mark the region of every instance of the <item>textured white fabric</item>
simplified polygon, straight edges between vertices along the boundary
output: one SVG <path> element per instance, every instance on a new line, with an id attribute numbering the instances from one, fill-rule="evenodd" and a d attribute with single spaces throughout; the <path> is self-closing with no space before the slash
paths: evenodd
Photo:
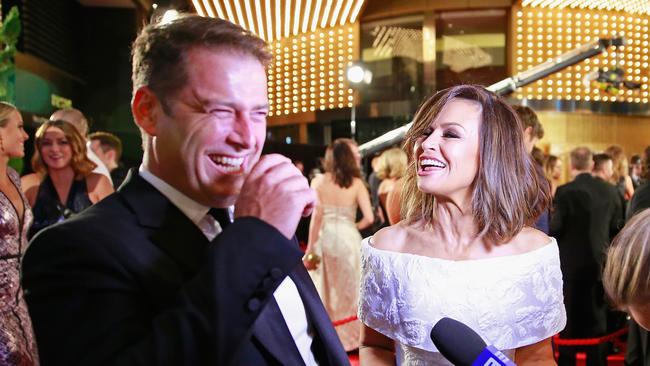
<path id="1" fill-rule="evenodd" d="M 474 260 L 454 261 L 376 249 L 369 244 L 369 238 L 362 241 L 362 273 L 360 293 L 359 319 L 368 326 L 396 341 L 398 365 L 450 365 L 438 352 L 429 336 L 432 327 L 443 317 L 449 317 L 462 322 L 477 332 L 485 341 L 512 357 L 516 348 L 532 344 L 552 336 L 564 328 L 566 321 L 566 314 L 563 302 L 562 283 L 558 247 L 555 240 L 541 248 L 524 254 Z"/>

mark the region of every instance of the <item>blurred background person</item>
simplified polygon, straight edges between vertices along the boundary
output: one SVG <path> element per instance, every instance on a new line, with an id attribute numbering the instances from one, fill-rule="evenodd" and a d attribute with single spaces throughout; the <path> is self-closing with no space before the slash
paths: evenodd
<path id="1" fill-rule="evenodd" d="M 633 155 L 630 159 L 630 163 L 629 174 L 632 181 L 633 187 L 635 190 L 644 182 L 643 175 L 643 168 L 642 159 L 640 155 Z"/>
<path id="2" fill-rule="evenodd" d="M 22 158 L 24 154 L 24 143 L 29 137 L 24 130 L 22 117 L 14 106 L 5 102 L 0 102 L 0 192 L 0 206 L 2 214 L 0 218 L 0 365 L 15 366 L 25 366 L 38 365 L 38 355 L 31 322 L 23 295 L 20 279 L 20 275 L 23 255 L 27 247 L 27 233 L 32 221 L 32 214 L 27 199 L 21 190 L 20 179 L 18 173 L 8 166 L 10 158 Z"/>
<path id="3" fill-rule="evenodd" d="M 628 207 L 626 215 L 627 219 L 628 219 L 638 211 L 646 208 L 650 208 L 650 179 L 644 179 L 641 185 L 636 189 Z M 650 167 L 650 145 L 645 149 L 646 159 L 645 161 L 646 167 Z"/>
<path id="4" fill-rule="evenodd" d="M 122 142 L 117 136 L 111 133 L 102 131 L 98 131 L 90 134 L 89 137 L 91 148 L 100 159 L 110 172 L 111 179 L 114 187 L 118 188 L 126 177 L 128 170 L 120 161 L 122 154 Z"/>
<path id="5" fill-rule="evenodd" d="M 517 113 L 523 124 L 524 132 L 524 142 L 526 150 L 530 155 L 532 153 L 536 143 L 544 137 L 544 129 L 537 115 L 534 110 L 527 106 L 517 105 L 512 105 L 513 110 Z"/>
<path id="6" fill-rule="evenodd" d="M 380 157 L 377 171 L 377 175 L 381 182 L 378 188 L 378 196 L 380 207 L 384 216 L 391 221 L 388 212 L 388 197 L 391 192 L 393 192 L 399 179 L 405 174 L 408 162 L 407 154 L 400 148 L 392 148 L 383 152 Z"/>
<path id="7" fill-rule="evenodd" d="M 60 120 L 65 121 L 73 125 L 79 133 L 86 148 L 86 154 L 89 160 L 93 162 L 95 165 L 93 172 L 106 176 L 113 185 L 111 176 L 109 171 L 100 158 L 95 153 L 91 147 L 90 142 L 87 138 L 88 136 L 89 126 L 88 121 L 82 112 L 74 108 L 64 108 L 56 111 L 50 116 L 50 120 Z"/>
<path id="8" fill-rule="evenodd" d="M 628 168 L 629 164 L 626 156 L 622 148 L 617 145 L 612 145 L 605 150 L 605 153 L 609 155 L 612 159 L 613 165 L 613 175 L 611 180 L 613 184 L 615 184 L 624 203 L 625 203 L 624 207 L 627 207 L 627 203 L 633 195 L 634 191 L 632 180 L 629 174 Z"/>
<path id="9" fill-rule="evenodd" d="M 594 166 L 593 164 L 592 175 L 595 177 L 599 178 L 606 183 L 611 183 L 614 172 L 613 171 L 613 163 L 612 159 L 609 155 L 604 153 L 594 154 L 593 157 Z"/>
<path id="10" fill-rule="evenodd" d="M 534 110 L 527 106 L 519 105 L 513 105 L 511 106 L 518 116 L 522 123 L 524 145 L 526 150 L 531 156 L 536 164 L 535 167 L 538 176 L 542 178 L 542 183 L 550 187 L 550 182 L 546 179 L 543 171 L 543 167 L 546 159 L 543 151 L 535 146 L 536 142 L 543 138 L 544 134 L 544 129 L 537 115 Z M 541 212 L 534 225 L 535 228 L 548 235 L 550 228 L 550 207 Z"/>
<path id="11" fill-rule="evenodd" d="M 372 168 L 367 180 L 370 193 L 371 204 L 373 209 L 373 213 L 375 217 L 375 221 L 371 229 L 373 233 L 385 226 L 387 222 L 379 200 L 379 187 L 381 183 L 381 180 L 378 176 L 378 171 L 380 166 L 381 154 L 377 154 L 372 157 L 370 165 Z"/>
<path id="12" fill-rule="evenodd" d="M 355 142 L 349 139 L 337 139 L 327 148 L 325 156 L 325 173 L 314 178 L 311 185 L 317 194 L 317 202 L 311 218 L 305 266 L 310 269 L 310 273 L 327 311 L 332 321 L 337 321 L 357 315 L 360 272 L 360 248 L 361 236 L 359 231 L 371 225 L 374 219 L 368 191 L 361 177 L 358 157 L 358 148 Z M 356 350 L 359 346 L 360 322 L 355 320 L 335 327 L 337 332 L 346 351 Z M 361 221 L 354 223 L 358 207 L 363 215 Z M 310 254 L 320 256 L 320 263 L 310 259 Z"/>
<path id="13" fill-rule="evenodd" d="M 551 193 L 554 198 L 558 186 L 560 185 L 560 181 L 562 173 L 562 166 L 563 168 L 562 160 L 558 157 L 554 155 L 549 155 L 546 160 L 544 166 L 544 172 L 546 177 L 549 181 L 551 185 Z"/>
<path id="14" fill-rule="evenodd" d="M 570 152 L 570 170 L 573 181 L 558 187 L 554 201 L 554 211 L 551 222 L 551 235 L 558 240 L 564 286 L 564 301 L 567 313 L 567 325 L 561 333 L 563 339 L 600 337 L 606 334 L 607 326 L 607 308 L 601 278 L 605 250 L 613 237 L 621 227 L 622 213 L 621 202 L 613 185 L 597 176 L 592 175 L 594 164 L 593 154 L 588 147 L 577 147 Z M 574 366 L 577 352 L 586 352 L 588 365 L 606 366 L 606 343 L 595 346 L 565 346 L 560 348 L 560 354 L 558 362 L 559 366 Z M 609 156 L 601 153 L 597 161 L 609 161 Z"/>
<path id="15" fill-rule="evenodd" d="M 78 213 L 112 193 L 114 188 L 108 178 L 101 174 L 93 173 L 95 164 L 88 159 L 84 139 L 73 125 L 64 121 L 47 121 L 38 128 L 35 135 L 34 147 L 34 154 L 31 161 L 34 173 L 26 175 L 22 179 L 23 190 L 33 210 L 34 220 L 29 233 L 30 238 L 39 231 Z"/>

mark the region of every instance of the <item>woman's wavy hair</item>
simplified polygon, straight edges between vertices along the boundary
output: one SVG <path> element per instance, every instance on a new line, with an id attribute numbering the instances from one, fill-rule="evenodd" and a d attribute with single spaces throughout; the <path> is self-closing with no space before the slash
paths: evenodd
<path id="1" fill-rule="evenodd" d="M 544 164 L 544 171 L 546 178 L 550 181 L 554 180 L 553 179 L 553 173 L 555 166 L 557 163 L 559 159 L 557 156 L 553 155 L 549 155 L 546 160 Z"/>
<path id="2" fill-rule="evenodd" d="M 37 130 L 35 134 L 34 144 L 35 148 L 31 162 L 33 170 L 41 175 L 47 174 L 48 167 L 44 162 L 41 155 L 42 144 L 44 135 L 48 128 L 54 127 L 63 131 L 66 138 L 70 144 L 72 152 L 72 156 L 70 164 L 74 172 L 77 179 L 86 177 L 98 166 L 88 158 L 85 140 L 73 125 L 67 122 L 60 120 L 44 122 Z"/>
<path id="3" fill-rule="evenodd" d="M 510 241 L 525 225 L 531 225 L 550 204 L 550 186 L 524 146 L 523 125 L 516 113 L 504 100 L 481 86 L 471 85 L 460 85 L 440 91 L 424 102 L 414 116 L 413 124 L 405 136 L 404 150 L 409 153 L 409 165 L 404 180 L 404 190 L 402 196 L 402 217 L 411 223 L 421 220 L 427 225 L 431 225 L 434 221 L 436 201 L 433 195 L 421 192 L 417 187 L 417 159 L 414 155 L 415 142 L 432 124 L 445 106 L 454 99 L 458 98 L 476 102 L 481 106 L 481 122 L 479 136 L 479 164 L 478 171 L 473 183 L 472 211 L 479 229 L 479 236 L 490 243 L 501 244 Z"/>
<path id="4" fill-rule="evenodd" d="M 613 164 L 613 174 L 611 180 L 612 184 L 618 184 L 621 179 L 629 175 L 628 160 L 624 152 L 623 148 L 617 145 L 613 145 L 608 147 L 604 152 L 611 157 Z"/>
<path id="5" fill-rule="evenodd" d="M 333 141 L 330 146 L 326 149 L 324 165 L 325 171 L 331 173 L 333 176 L 336 184 L 344 188 L 350 187 L 355 177 L 361 177 L 360 169 L 352 150 L 349 146 L 356 145 L 356 142 L 350 139 L 340 138 Z"/>

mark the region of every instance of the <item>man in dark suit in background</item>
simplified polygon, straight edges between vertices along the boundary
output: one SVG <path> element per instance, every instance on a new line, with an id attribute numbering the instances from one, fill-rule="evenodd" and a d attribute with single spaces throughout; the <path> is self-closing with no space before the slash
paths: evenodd
<path id="1" fill-rule="evenodd" d="M 315 198 L 305 179 L 287 158 L 277 155 L 260 156 L 265 138 L 268 107 L 265 66 L 271 58 L 263 41 L 229 22 L 200 16 L 182 16 L 168 23 L 149 25 L 140 33 L 133 46 L 133 116 L 142 133 L 144 154 L 139 172 L 132 171 L 119 191 L 65 223 L 51 227 L 34 238 L 24 260 L 24 286 L 43 365 L 348 365 L 348 360 L 301 260 L 302 254 L 293 238 L 300 217 L 309 213 Z"/>
<path id="2" fill-rule="evenodd" d="M 606 304 L 601 278 L 605 250 L 613 237 L 620 228 L 622 211 L 621 204 L 614 186 L 591 174 L 594 163 L 591 151 L 585 147 L 579 147 L 570 152 L 570 164 L 573 181 L 558 187 L 554 202 L 554 211 L 551 222 L 551 235 L 558 240 L 564 285 L 564 294 L 567 313 L 567 325 L 561 333 L 562 338 L 586 338 L 602 336 L 606 331 Z M 583 349 L 587 354 L 587 366 L 606 366 L 605 356 L 606 348 L 602 345 Z M 579 347 L 560 347 L 559 365 L 575 365 L 575 354 L 579 351 Z"/>
<path id="3" fill-rule="evenodd" d="M 650 341 L 649 332 L 641 327 L 631 318 L 629 321 L 629 328 L 625 361 L 625 366 L 639 366 L 650 365 Z M 633 215 L 642 210 L 650 208 L 650 181 L 646 181 L 636 189 L 628 207 L 627 220 L 629 220 Z M 649 171 L 650 165 L 650 146 L 645 149 L 647 161 L 643 162 Z"/>

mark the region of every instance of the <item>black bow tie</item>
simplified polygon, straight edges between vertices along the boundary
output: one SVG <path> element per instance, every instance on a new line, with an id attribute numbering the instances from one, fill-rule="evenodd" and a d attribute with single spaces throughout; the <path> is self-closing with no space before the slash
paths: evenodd
<path id="1" fill-rule="evenodd" d="M 228 209 L 224 208 L 211 208 L 208 212 L 208 214 L 212 216 L 220 225 L 222 229 L 224 229 L 231 223 L 229 214 Z"/>

